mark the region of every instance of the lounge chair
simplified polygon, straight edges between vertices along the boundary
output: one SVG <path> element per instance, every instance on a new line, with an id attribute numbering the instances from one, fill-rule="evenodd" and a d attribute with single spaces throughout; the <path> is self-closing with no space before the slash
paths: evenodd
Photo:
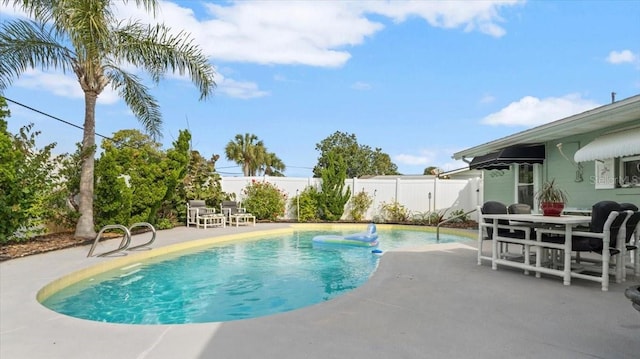
<path id="1" fill-rule="evenodd" d="M 223 213 L 216 213 L 216 209 L 211 207 L 207 207 L 204 200 L 189 200 L 187 203 L 187 227 L 194 224 L 199 229 L 201 225 L 205 229 L 208 227 L 225 227 L 227 221 Z"/>
<path id="2" fill-rule="evenodd" d="M 241 224 L 248 224 L 252 223 L 255 227 L 255 216 L 250 213 L 247 213 L 245 208 L 243 208 L 235 201 L 222 201 L 221 206 L 221 212 L 224 216 L 227 224 L 239 226 Z"/>

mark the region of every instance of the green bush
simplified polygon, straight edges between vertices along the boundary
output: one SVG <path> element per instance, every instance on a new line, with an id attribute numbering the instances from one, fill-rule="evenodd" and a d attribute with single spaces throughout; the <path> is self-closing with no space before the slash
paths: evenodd
<path id="1" fill-rule="evenodd" d="M 242 203 L 243 207 L 250 213 L 254 215 L 259 220 L 266 220 L 275 221 L 285 213 L 286 195 L 273 184 L 266 182 L 260 182 L 253 180 L 250 184 L 246 186 L 243 192 L 245 198 Z"/>
<path id="2" fill-rule="evenodd" d="M 162 218 L 158 220 L 156 227 L 157 230 L 162 230 L 174 228 L 174 225 L 170 219 L 166 218 Z"/>
<path id="3" fill-rule="evenodd" d="M 447 208 L 436 211 L 430 212 L 430 224 L 435 225 L 439 224 L 440 222 L 444 221 L 448 208 Z"/>
<path id="4" fill-rule="evenodd" d="M 321 184 L 321 190 L 318 196 L 318 202 L 321 220 L 335 221 L 340 220 L 344 212 L 344 208 L 351 195 L 350 188 L 345 188 L 346 170 L 346 163 L 342 155 L 336 152 L 328 152 L 328 163 L 327 167 L 321 170 L 322 183 Z"/>
<path id="5" fill-rule="evenodd" d="M 396 223 L 407 222 L 410 216 L 409 210 L 403 205 L 396 201 L 390 203 L 383 202 L 381 205 L 381 215 L 382 219 L 386 222 L 392 222 Z"/>
<path id="6" fill-rule="evenodd" d="M 349 210 L 349 214 L 354 221 L 362 221 L 367 211 L 373 202 L 373 198 L 370 197 L 364 190 L 354 195 L 351 199 Z"/>
<path id="7" fill-rule="evenodd" d="M 319 211 L 319 205 L 318 203 L 319 193 L 315 187 L 309 186 L 302 191 L 298 197 L 294 197 L 292 201 L 294 203 L 299 203 L 299 212 L 296 219 L 300 222 L 315 222 L 320 220 Z"/>
<path id="8" fill-rule="evenodd" d="M 464 215 L 464 210 L 460 209 L 459 210 L 455 210 L 450 213 L 448 217 L 452 223 L 462 223 L 466 222 L 470 219 L 468 215 Z M 461 217 L 456 217 L 459 216 Z"/>
<path id="9" fill-rule="evenodd" d="M 37 148 L 36 141 L 39 131 L 33 131 L 33 124 L 22 127 L 15 136 L 7 131 L 7 122 L 3 119 L 9 112 L 3 109 L 6 105 L 3 100 L 0 105 L 0 242 L 5 243 L 12 240 L 19 241 L 26 240 L 46 231 L 45 225 L 54 215 L 51 204 L 55 198 L 53 194 L 58 182 L 56 168 L 60 158 L 51 156 L 56 143 L 52 143 L 41 149 Z"/>
<path id="10" fill-rule="evenodd" d="M 422 225 L 427 225 L 431 223 L 430 221 L 430 217 L 432 212 L 415 212 L 411 217 L 411 222 L 415 224 Z"/>

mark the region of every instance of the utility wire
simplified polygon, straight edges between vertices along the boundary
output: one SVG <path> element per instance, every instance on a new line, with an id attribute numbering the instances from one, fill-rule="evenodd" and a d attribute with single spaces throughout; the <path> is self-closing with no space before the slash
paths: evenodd
<path id="1" fill-rule="evenodd" d="M 75 124 L 59 118 L 39 110 L 6 97 L 2 96 L 5 100 L 12 103 L 40 114 L 53 119 L 84 131 L 84 127 Z M 95 135 L 105 139 L 107 139 L 115 143 L 119 142 L 110 137 L 95 132 Z"/>
<path id="2" fill-rule="evenodd" d="M 84 131 L 84 127 L 62 119 L 58 117 L 54 116 L 32 107 L 19 102 L 0 95 L 3 98 L 7 101 L 42 115 Z M 119 145 L 119 142 L 112 138 L 96 132 L 95 133 L 96 136 L 109 140 Z M 314 169 L 311 167 L 287 166 L 288 168 L 309 169 Z M 227 166 L 223 167 L 217 167 L 217 169 L 222 169 L 240 167 L 238 166 Z M 218 173 L 225 174 L 240 174 L 238 173 L 226 172 L 222 172 L 218 171 Z M 127 144 L 121 144 L 129 148 L 140 149 Z M 188 125 L 188 118 L 187 120 L 187 127 Z"/>

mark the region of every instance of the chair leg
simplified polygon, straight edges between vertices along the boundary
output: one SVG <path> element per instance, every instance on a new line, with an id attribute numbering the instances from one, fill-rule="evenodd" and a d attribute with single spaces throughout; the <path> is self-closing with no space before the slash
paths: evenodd
<path id="1" fill-rule="evenodd" d="M 625 266 L 625 259 L 626 258 L 622 257 L 622 253 L 620 253 L 613 258 L 613 262 L 615 266 L 615 277 L 616 283 L 621 283 L 626 280 L 625 279 L 623 275 L 624 271 L 623 267 Z"/>

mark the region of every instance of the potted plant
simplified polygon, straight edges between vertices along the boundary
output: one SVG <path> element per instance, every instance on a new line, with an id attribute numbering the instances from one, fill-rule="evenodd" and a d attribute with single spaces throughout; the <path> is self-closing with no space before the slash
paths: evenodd
<path id="1" fill-rule="evenodd" d="M 536 195 L 538 201 L 542 210 L 544 216 L 560 216 L 567 200 L 567 193 L 562 189 L 556 186 L 554 178 L 553 180 L 544 183 Z"/>

